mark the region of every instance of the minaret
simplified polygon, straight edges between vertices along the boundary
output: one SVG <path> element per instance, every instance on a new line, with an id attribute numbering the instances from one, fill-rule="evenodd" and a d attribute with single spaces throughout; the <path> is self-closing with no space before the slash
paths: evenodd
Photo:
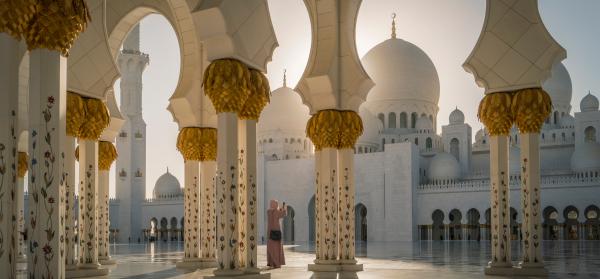
<path id="1" fill-rule="evenodd" d="M 138 23 L 132 30 L 124 42 L 122 51 L 118 54 L 118 64 L 121 74 L 121 81 L 120 85 L 121 93 L 120 109 L 126 120 L 117 140 L 117 148 L 119 155 L 116 165 L 116 197 L 120 200 L 118 216 L 118 223 L 113 226 L 120 230 L 117 237 L 119 242 L 137 242 L 138 238 L 142 240 L 142 204 L 145 200 L 146 184 L 146 125 L 142 113 L 142 74 L 149 62 L 149 56 L 141 52 L 139 48 L 140 42 L 140 27 Z"/>

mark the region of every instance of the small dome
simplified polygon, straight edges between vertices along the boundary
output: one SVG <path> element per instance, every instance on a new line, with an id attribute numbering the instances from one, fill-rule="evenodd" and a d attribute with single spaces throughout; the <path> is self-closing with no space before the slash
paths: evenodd
<path id="1" fill-rule="evenodd" d="M 455 180 L 460 178 L 461 172 L 461 168 L 459 163 L 456 158 L 452 155 L 446 152 L 442 152 L 436 154 L 431 160 L 428 173 L 428 178 L 433 181 L 446 180 Z"/>
<path id="2" fill-rule="evenodd" d="M 484 129 L 479 129 L 476 133 L 475 138 L 476 142 L 480 142 L 483 141 L 484 137 L 485 137 L 485 133 Z"/>
<path id="3" fill-rule="evenodd" d="M 277 89 L 271 93 L 270 102 L 263 110 L 257 124 L 257 131 L 259 135 L 268 131 L 278 129 L 292 131 L 299 131 L 303 132 L 310 117 L 309 110 L 302 102 L 300 95 L 291 88 L 285 86 Z"/>
<path id="4" fill-rule="evenodd" d="M 509 149 L 509 175 L 516 175 L 520 173 L 520 148 L 515 145 L 511 145 Z"/>
<path id="5" fill-rule="evenodd" d="M 551 76 L 542 84 L 542 88 L 550 95 L 552 102 L 555 107 L 561 105 L 569 106 L 571 102 L 572 96 L 572 84 L 570 76 L 567 70 L 563 64 L 560 62 L 554 65 L 551 72 Z"/>
<path id="6" fill-rule="evenodd" d="M 573 171 L 578 172 L 582 172 L 596 170 L 600 170 L 600 144 L 593 142 L 587 142 L 577 145 L 573 154 L 571 158 L 571 167 Z"/>
<path id="7" fill-rule="evenodd" d="M 173 197 L 182 195 L 182 192 L 180 184 L 177 178 L 175 177 L 167 170 L 167 172 L 159 177 L 156 182 L 153 192 L 153 196 L 155 199 Z"/>
<path id="8" fill-rule="evenodd" d="M 418 130 L 427 130 L 432 131 L 433 129 L 433 124 L 432 122 L 427 116 L 423 115 L 417 121 L 415 127 Z"/>
<path id="9" fill-rule="evenodd" d="M 569 114 L 568 114 L 560 118 L 560 127 L 565 128 L 571 128 L 575 126 L 575 118 Z"/>
<path id="10" fill-rule="evenodd" d="M 359 114 L 363 122 L 363 126 L 364 128 L 363 133 L 358 139 L 357 143 L 360 145 L 379 145 L 379 135 L 383 129 L 383 125 L 379 119 L 367 109 L 361 106 L 359 110 Z"/>
<path id="11" fill-rule="evenodd" d="M 463 112 L 457 108 L 453 111 L 452 111 L 449 117 L 449 123 L 452 124 L 464 124 L 465 120 L 465 117 Z"/>
<path id="12" fill-rule="evenodd" d="M 434 64 L 427 54 L 417 46 L 404 40 L 395 38 L 392 38 L 382 42 L 371 49 L 361 60 L 365 70 L 376 84 L 368 95 L 367 101 L 381 101 L 398 100 L 421 101 L 437 105 L 439 100 L 440 88 L 438 74 Z"/>
<path id="13" fill-rule="evenodd" d="M 587 112 L 598 111 L 599 107 L 599 102 L 598 98 L 590 93 L 589 93 L 581 100 L 580 104 L 580 108 L 581 112 Z"/>

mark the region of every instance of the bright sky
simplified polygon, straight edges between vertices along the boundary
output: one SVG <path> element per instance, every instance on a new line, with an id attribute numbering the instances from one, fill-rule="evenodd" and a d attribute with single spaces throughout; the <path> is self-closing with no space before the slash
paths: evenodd
<path id="1" fill-rule="evenodd" d="M 475 85 L 472 75 L 465 72 L 461 66 L 475 44 L 481 30 L 485 11 L 485 0 L 457 0 L 451 1 L 429 0 L 363 0 L 357 23 L 357 47 L 360 58 L 372 47 L 390 37 L 392 12 L 397 14 L 397 36 L 422 48 L 429 56 L 437 68 L 441 87 L 438 118 L 438 125 L 447 125 L 449 113 L 457 106 L 465 113 L 466 120 L 473 128 L 474 133 L 482 126 L 476 119 L 476 109 L 484 91 Z M 142 20 L 141 31 L 141 49 L 150 55 L 150 64 L 144 73 L 143 106 L 147 129 L 147 198 L 151 196 L 156 179 L 165 172 L 167 167 L 183 184 L 183 161 L 175 146 L 178 129 L 166 107 L 178 80 L 180 58 L 177 40 L 173 30 L 166 19 L 159 15 L 150 15 Z M 568 58 L 563 62 L 570 73 L 573 84 L 572 111 L 578 111 L 581 98 L 590 90 L 600 97 L 600 50 L 600 0 L 539 0 L 540 9 L 543 20 L 552 35 L 568 51 Z M 272 62 L 268 66 L 268 76 L 273 90 L 282 85 L 283 69 L 287 69 L 288 86 L 294 87 L 304 71 L 308 57 L 311 39 L 309 18 L 303 0 L 269 0 L 272 21 L 280 46 L 275 51 Z M 114 180 L 111 184 L 111 196 L 114 196 Z"/>

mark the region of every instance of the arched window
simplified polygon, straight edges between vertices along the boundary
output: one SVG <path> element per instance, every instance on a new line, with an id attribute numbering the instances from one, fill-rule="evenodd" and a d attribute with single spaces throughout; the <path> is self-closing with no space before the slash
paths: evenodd
<path id="1" fill-rule="evenodd" d="M 363 153 L 363 147 L 362 146 L 358 148 L 358 153 Z"/>
<path id="2" fill-rule="evenodd" d="M 386 142 L 384 137 L 382 140 L 382 150 L 385 150 L 385 144 Z"/>
<path id="3" fill-rule="evenodd" d="M 396 114 L 394 112 L 390 112 L 388 115 L 388 128 L 396 128 Z"/>
<path id="4" fill-rule="evenodd" d="M 400 128 L 407 128 L 407 116 L 406 112 L 402 112 L 400 115 Z"/>
<path id="5" fill-rule="evenodd" d="M 415 144 L 416 145 L 418 146 L 418 138 L 415 138 L 415 142 L 414 140 Z"/>
<path id="6" fill-rule="evenodd" d="M 554 132 L 552 135 L 553 141 L 556 141 L 556 135 Z"/>
<path id="7" fill-rule="evenodd" d="M 395 143 L 395 139 L 391 139 L 391 142 L 392 144 Z"/>
<path id="8" fill-rule="evenodd" d="M 558 124 L 559 118 L 559 113 L 560 112 L 556 111 L 554 113 L 554 124 Z"/>
<path id="9" fill-rule="evenodd" d="M 290 140 L 290 144 L 291 142 L 293 144 L 295 141 L 294 137 L 293 139 L 292 137 Z"/>
<path id="10" fill-rule="evenodd" d="M 564 132 L 561 134 L 561 136 L 563 141 L 567 140 L 566 139 L 566 136 Z"/>
<path id="11" fill-rule="evenodd" d="M 459 150 L 459 141 L 457 138 L 453 138 L 450 142 L 450 154 L 452 154 L 456 159 L 460 161 L 459 158 L 460 155 Z"/>
<path id="12" fill-rule="evenodd" d="M 427 149 L 431 149 L 432 147 L 432 140 L 429 136 L 426 140 L 426 147 Z"/>
<path id="13" fill-rule="evenodd" d="M 417 117 L 417 113 L 415 112 L 414 111 L 411 115 L 411 128 L 415 128 L 416 124 Z"/>
<path id="14" fill-rule="evenodd" d="M 594 127 L 590 126 L 589 126 L 584 129 L 585 140 L 583 141 L 588 142 L 596 142 L 596 130 Z"/>
<path id="15" fill-rule="evenodd" d="M 379 113 L 378 116 L 378 117 L 381 122 L 383 127 L 385 127 L 385 123 L 384 119 L 385 117 L 383 113 Z"/>
<path id="16" fill-rule="evenodd" d="M 269 138 L 269 143 L 273 143 L 273 142 L 272 138 Z"/>

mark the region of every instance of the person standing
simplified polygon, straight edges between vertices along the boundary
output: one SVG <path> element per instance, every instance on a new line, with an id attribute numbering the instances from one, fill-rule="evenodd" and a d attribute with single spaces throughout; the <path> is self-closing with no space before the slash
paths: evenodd
<path id="1" fill-rule="evenodd" d="M 279 268 L 283 265 L 285 265 L 285 260 L 282 242 L 282 235 L 279 220 L 287 215 L 287 207 L 285 201 L 280 209 L 278 201 L 274 200 L 270 200 L 270 207 L 267 211 L 268 223 L 268 234 L 269 238 L 267 242 L 267 265 L 272 268 Z"/>

